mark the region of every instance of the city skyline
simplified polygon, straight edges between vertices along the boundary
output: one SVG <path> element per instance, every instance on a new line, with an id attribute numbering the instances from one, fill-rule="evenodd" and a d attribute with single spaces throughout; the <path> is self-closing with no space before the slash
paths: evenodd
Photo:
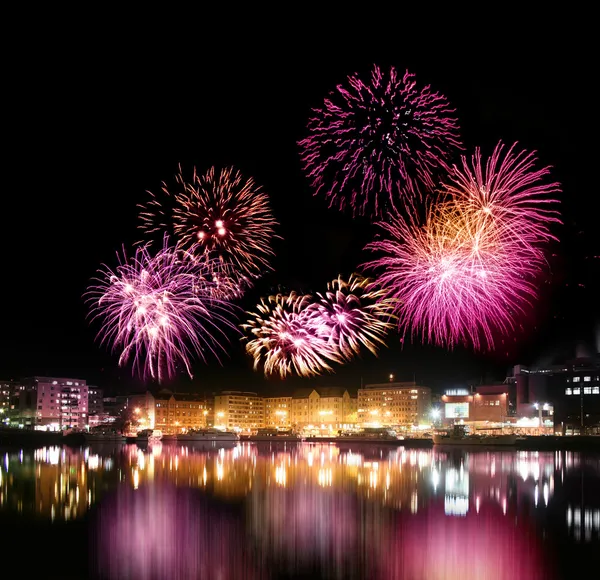
<path id="1" fill-rule="evenodd" d="M 417 78 L 443 92 L 456 109 L 467 150 L 480 145 L 488 152 L 499 139 L 537 151 L 543 165 L 551 165 L 554 178 L 562 184 L 561 209 L 564 223 L 557 234 L 561 241 L 549 255 L 551 277 L 544 282 L 540 297 L 515 335 L 493 353 L 476 354 L 461 346 L 452 351 L 400 341 L 397 333 L 391 332 L 377 358 L 363 350 L 360 358 L 316 379 L 265 380 L 253 367 L 238 338 L 233 335 L 222 367 L 213 359 L 206 365 L 194 359 L 194 381 L 180 377 L 173 385 L 279 392 L 316 384 L 359 388 L 361 382 L 379 382 L 392 372 L 401 380 L 417 379 L 438 388 L 466 382 L 500 379 L 513 364 L 533 364 L 556 355 L 594 350 L 600 321 L 597 301 L 600 264 L 600 242 L 593 238 L 594 215 L 589 210 L 593 193 L 591 172 L 583 162 L 574 117 L 585 108 L 586 97 L 555 77 L 556 60 L 561 48 L 548 38 L 536 50 L 533 41 L 518 46 L 532 60 L 497 62 L 496 48 L 478 56 L 477 64 L 495 60 L 492 68 L 462 64 L 458 48 L 451 49 L 444 60 L 415 56 L 418 51 L 388 41 L 361 51 L 346 51 L 342 59 L 326 48 L 319 56 L 307 54 L 278 66 L 265 55 L 216 56 L 184 93 L 169 84 L 161 89 L 159 80 L 185 70 L 186 54 L 174 53 L 160 66 L 148 55 L 137 64 L 133 75 L 115 53 L 103 55 L 113 65 L 108 72 L 90 53 L 90 67 L 84 71 L 65 58 L 53 70 L 47 57 L 36 64 L 39 75 L 52 75 L 54 90 L 24 122 L 35 138 L 26 144 L 19 172 L 26 176 L 2 234 L 5 249 L 18 240 L 20 251 L 7 256 L 10 281 L 1 288 L 3 304 L 11 304 L 1 341 L 0 377 L 7 379 L 35 375 L 84 377 L 91 384 L 127 389 L 153 386 L 131 377 L 131 366 L 117 368 L 118 357 L 103 349 L 94 338 L 98 328 L 87 324 L 83 294 L 101 263 L 115 265 L 115 253 L 139 239 L 135 204 L 177 173 L 178 163 L 204 170 L 213 165 L 234 165 L 257 180 L 268 194 L 278 226 L 273 269 L 238 303 L 243 311 L 253 309 L 259 298 L 282 288 L 316 292 L 340 274 L 351 275 L 365 260 L 364 245 L 375 232 L 371 222 L 329 209 L 326 200 L 314 196 L 300 166 L 297 141 L 303 137 L 311 108 L 350 73 L 367 70 L 376 62 L 416 73 Z M 61 133 L 61 144 L 53 148 L 51 135 Z M 23 236 L 22 223 L 26 215 L 31 233 Z M 45 195 L 44 182 L 54 193 Z M 557 117 L 560 110 L 571 113 Z"/>

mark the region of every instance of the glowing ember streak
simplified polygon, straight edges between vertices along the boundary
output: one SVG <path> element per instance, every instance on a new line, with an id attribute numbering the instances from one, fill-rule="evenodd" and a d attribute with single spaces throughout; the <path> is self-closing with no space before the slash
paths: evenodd
<path id="1" fill-rule="evenodd" d="M 207 350 L 215 355 L 223 348 L 217 338 L 225 339 L 224 327 L 236 328 L 227 318 L 233 310 L 228 302 L 214 298 L 209 290 L 211 274 L 203 272 L 208 267 L 205 262 L 200 262 L 187 253 L 170 247 L 165 236 L 162 249 L 153 257 L 146 246 L 138 248 L 133 259 L 128 261 L 125 254 L 114 272 L 105 265 L 86 294 L 92 319 L 101 319 L 103 323 L 99 335 L 102 341 L 121 351 L 119 364 L 123 365 L 131 359 L 134 371 L 144 378 L 150 376 L 159 380 L 175 375 L 179 365 L 183 365 L 191 377 L 190 358 L 197 353 L 204 359 Z M 202 287 L 198 285 L 199 280 L 206 280 Z"/>
<path id="2" fill-rule="evenodd" d="M 305 377 L 316 375 L 331 370 L 330 362 L 342 362 L 337 349 L 328 339 L 321 336 L 307 307 L 311 304 L 311 296 L 293 294 L 272 296 L 267 300 L 261 299 L 261 303 L 257 306 L 258 313 L 250 313 L 251 319 L 241 327 L 249 334 L 246 350 L 254 359 L 254 368 L 256 369 L 263 363 L 265 376 L 279 374 L 282 378 L 292 373 Z"/>
<path id="3" fill-rule="evenodd" d="M 337 349 L 345 359 L 349 360 L 359 353 L 362 345 L 368 348 L 375 355 L 378 347 L 383 344 L 388 330 L 393 326 L 390 322 L 395 305 L 393 299 L 385 298 L 385 293 L 382 289 L 377 290 L 370 280 L 355 274 L 346 282 L 340 277 L 328 284 L 327 292 L 322 295 L 317 293 L 317 300 L 311 307 L 311 311 L 315 317 L 320 334 L 328 339 Z"/>
<path id="4" fill-rule="evenodd" d="M 227 296 L 238 296 L 266 271 L 271 270 L 268 261 L 273 254 L 271 243 L 277 223 L 272 214 L 267 196 L 254 182 L 252 178 L 245 179 L 241 173 L 232 167 L 218 171 L 213 167 L 204 174 L 197 174 L 195 167 L 190 181 L 185 180 L 181 167 L 172 190 L 164 182 L 160 196 L 150 193 L 152 199 L 140 207 L 141 228 L 148 234 L 165 231 L 172 231 L 183 247 L 197 256 L 205 257 L 210 264 L 217 265 L 217 274 L 223 283 Z"/>
<path id="5" fill-rule="evenodd" d="M 443 203 L 429 209 L 424 226 L 414 217 L 405 218 L 393 213 L 386 223 L 380 224 L 388 238 L 369 243 L 368 248 L 383 255 L 367 264 L 367 268 L 381 268 L 382 273 L 377 282 L 386 290 L 386 296 L 396 298 L 400 331 L 422 336 L 422 340 L 449 346 L 459 343 L 471 343 L 477 350 L 484 345 L 493 348 L 495 330 L 504 334 L 514 327 L 515 315 L 522 312 L 537 292 L 534 282 L 544 265 L 544 244 L 553 237 L 549 227 L 559 220 L 551 195 L 559 190 L 558 183 L 546 184 L 542 181 L 549 170 L 534 170 L 535 158 L 532 154 L 514 152 L 514 146 L 503 156 L 501 143 L 483 168 L 479 149 L 470 162 L 463 158 L 462 170 L 455 166 L 451 171 L 450 180 L 443 188 L 447 196 Z"/>
<path id="6" fill-rule="evenodd" d="M 399 74 L 393 67 L 387 72 L 374 65 L 370 79 L 364 81 L 356 74 L 349 76 L 346 85 L 340 85 L 326 98 L 322 107 L 314 110 L 308 125 L 309 135 L 299 143 L 304 168 L 316 193 L 324 193 L 331 203 L 342 209 L 349 204 L 355 214 L 384 215 L 394 201 L 414 192 L 417 183 L 433 186 L 433 175 L 441 168 L 446 168 L 446 162 L 455 151 L 461 148 L 457 122 L 446 98 L 430 90 L 429 86 L 419 89 L 411 73 Z"/>

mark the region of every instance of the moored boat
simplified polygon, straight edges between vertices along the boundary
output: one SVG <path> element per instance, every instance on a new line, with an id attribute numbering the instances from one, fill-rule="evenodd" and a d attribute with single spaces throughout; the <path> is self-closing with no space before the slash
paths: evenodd
<path id="1" fill-rule="evenodd" d="M 284 430 L 270 429 L 258 429 L 256 434 L 248 437 L 248 441 L 263 442 L 267 441 L 272 442 L 284 441 L 295 442 L 302 442 L 305 438 L 299 434 L 291 430 Z"/>
<path id="2" fill-rule="evenodd" d="M 210 441 L 239 441 L 239 435 L 234 432 L 223 431 L 212 428 L 206 428 L 208 429 L 190 430 L 183 434 L 177 434 L 177 442 Z"/>
<path id="3" fill-rule="evenodd" d="M 137 435 L 136 441 L 142 443 L 151 443 L 161 441 L 162 437 L 162 431 L 155 429 L 145 429 L 138 432 Z"/>
<path id="4" fill-rule="evenodd" d="M 365 428 L 359 431 L 348 433 L 341 433 L 338 439 L 342 442 L 366 442 L 370 443 L 381 442 L 399 442 L 405 439 L 403 436 L 398 436 L 395 430 L 387 428 Z"/>
<path id="5" fill-rule="evenodd" d="M 433 434 L 433 442 L 437 445 L 458 445 L 495 446 L 512 446 L 516 445 L 517 439 L 517 435 L 507 434 L 490 435 L 474 434 L 468 434 L 463 425 L 455 425 L 451 432 L 440 432 Z"/>
<path id="6" fill-rule="evenodd" d="M 83 434 L 86 441 L 95 442 L 100 442 L 104 441 L 109 442 L 125 442 L 126 438 L 123 434 L 118 431 L 114 429 L 106 429 L 108 428 L 101 429 L 95 428 Z"/>

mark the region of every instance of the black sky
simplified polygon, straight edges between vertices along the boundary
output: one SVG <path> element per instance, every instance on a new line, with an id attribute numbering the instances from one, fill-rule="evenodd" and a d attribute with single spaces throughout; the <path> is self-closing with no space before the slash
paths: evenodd
<path id="1" fill-rule="evenodd" d="M 10 57 L 3 75 L 10 105 L 4 112 L 6 170 L 1 234 L 4 277 L 0 289 L 3 317 L 0 338 L 0 379 L 35 374 L 76 375 L 111 389 L 144 388 L 131 379 L 130 368 L 117 369 L 117 359 L 93 341 L 97 327 L 88 327 L 81 295 L 102 261 L 113 265 L 117 249 L 138 240 L 136 206 L 147 190 L 158 189 L 162 180 L 171 180 L 180 162 L 185 167 L 233 164 L 256 180 L 270 195 L 283 240 L 275 243 L 274 272 L 265 277 L 242 305 L 246 309 L 279 284 L 299 290 L 318 290 L 340 273 L 350 274 L 366 257 L 360 250 L 375 232 L 370 223 L 330 209 L 322 198 L 314 198 L 300 168 L 297 146 L 312 106 L 318 106 L 327 92 L 351 73 L 368 71 L 373 63 L 412 70 L 419 81 L 446 95 L 456 108 L 468 153 L 477 144 L 488 150 L 499 140 L 537 150 L 542 163 L 554 166 L 553 176 L 563 184 L 562 208 L 565 225 L 556 231 L 562 240 L 550 262 L 552 274 L 544 285 L 541 299 L 524 328 L 492 354 L 476 355 L 464 348 L 448 353 L 440 349 L 399 344 L 397 335 L 392 335 L 379 360 L 370 355 L 316 382 L 357 386 L 361 380 L 383 380 L 391 371 L 399 378 L 417 378 L 435 386 L 500 377 L 511 364 L 535 362 L 560 353 L 571 354 L 579 343 L 591 349 L 599 314 L 600 245 L 592 155 L 586 153 L 593 131 L 592 66 L 585 35 L 573 35 L 567 21 L 537 22 L 536 27 L 466 27 L 460 35 L 450 27 L 414 29 L 409 36 L 381 14 L 362 14 L 369 29 L 319 26 L 311 17 L 296 23 L 296 28 L 271 29 L 266 22 L 232 26 L 206 22 L 193 34 L 194 26 L 184 22 L 164 34 L 142 27 L 61 27 L 25 29 L 21 48 Z M 296 386 L 304 381 L 268 382 L 253 372 L 240 343 L 233 341 L 230 360 L 195 367 L 195 384 L 210 388 L 257 388 L 269 391 Z"/>

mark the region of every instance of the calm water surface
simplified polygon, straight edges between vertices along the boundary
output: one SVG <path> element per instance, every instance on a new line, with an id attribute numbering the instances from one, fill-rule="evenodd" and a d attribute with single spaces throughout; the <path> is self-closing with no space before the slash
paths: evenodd
<path id="1" fill-rule="evenodd" d="M 553 579 L 596 576 L 600 562 L 600 454 L 553 452 L 422 450 L 359 445 L 313 444 L 243 444 L 224 447 L 166 444 L 144 447 L 133 445 L 100 445 L 77 449 L 53 446 L 34 450 L 0 449 L 0 535 L 4 563 L 25 577 L 133 579 L 348 578 L 426 580 L 524 580 Z"/>

